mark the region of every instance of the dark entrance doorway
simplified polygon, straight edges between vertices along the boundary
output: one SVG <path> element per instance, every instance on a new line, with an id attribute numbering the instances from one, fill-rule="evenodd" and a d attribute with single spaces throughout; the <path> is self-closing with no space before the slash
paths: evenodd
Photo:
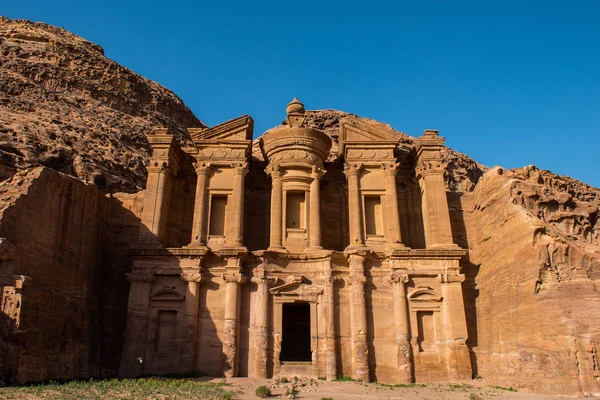
<path id="1" fill-rule="evenodd" d="M 284 303 L 282 311 L 282 334 L 281 361 L 312 361 L 311 352 L 310 323 L 310 307 L 309 303 Z"/>

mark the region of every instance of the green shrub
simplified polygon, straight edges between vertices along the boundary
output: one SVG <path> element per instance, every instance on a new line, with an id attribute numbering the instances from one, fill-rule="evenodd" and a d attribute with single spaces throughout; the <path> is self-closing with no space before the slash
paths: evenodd
<path id="1" fill-rule="evenodd" d="M 257 388 L 255 392 L 256 396 L 260 398 L 264 398 L 270 396 L 271 396 L 271 389 L 266 386 L 261 386 Z"/>
<path id="2" fill-rule="evenodd" d="M 282 377 L 281 379 L 280 377 L 280 382 L 283 383 L 287 383 L 289 382 L 287 378 L 288 377 Z"/>

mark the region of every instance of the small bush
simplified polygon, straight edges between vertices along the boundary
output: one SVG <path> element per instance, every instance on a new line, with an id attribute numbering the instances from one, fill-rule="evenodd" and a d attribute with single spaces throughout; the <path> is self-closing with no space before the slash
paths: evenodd
<path id="1" fill-rule="evenodd" d="M 288 377 L 282 377 L 280 380 L 281 383 L 287 383 L 289 382 L 287 378 Z"/>
<path id="2" fill-rule="evenodd" d="M 235 397 L 235 393 L 231 392 L 224 392 L 223 395 L 223 400 L 233 400 Z"/>
<path id="3" fill-rule="evenodd" d="M 260 398 L 264 398 L 270 396 L 271 396 L 271 389 L 266 386 L 261 386 L 257 388 L 255 392 L 256 396 Z"/>
<path id="4" fill-rule="evenodd" d="M 335 381 L 338 381 L 349 382 L 356 381 L 350 377 L 344 376 L 340 376 L 335 379 Z"/>
<path id="5" fill-rule="evenodd" d="M 319 380 L 325 381 L 326 379 L 326 377 L 318 377 L 318 381 Z"/>
<path id="6" fill-rule="evenodd" d="M 506 388 L 507 387 L 496 386 L 492 386 L 493 388 L 501 390 L 509 391 L 513 392 L 517 392 L 517 390 L 512 387 Z"/>
<path id="7" fill-rule="evenodd" d="M 321 398 L 321 400 L 333 400 L 333 398 L 331 397 L 325 397 Z"/>

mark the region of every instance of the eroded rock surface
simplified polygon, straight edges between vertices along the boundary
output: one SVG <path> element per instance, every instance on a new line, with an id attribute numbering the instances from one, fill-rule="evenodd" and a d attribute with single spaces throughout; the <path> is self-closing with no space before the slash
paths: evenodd
<path id="1" fill-rule="evenodd" d="M 470 248 L 470 265 L 464 268 L 477 270 L 477 285 L 476 318 L 471 321 L 476 327 L 475 350 L 478 374 L 500 385 L 512 385 L 524 390 L 551 393 L 600 393 L 600 365 L 598 361 L 598 348 L 600 341 L 600 282 L 600 251 L 597 216 L 600 203 L 597 189 L 574 180 L 529 167 L 509 171 L 496 167 L 485 174 L 472 194 L 463 199 L 466 206 L 465 218 Z"/>
<path id="2" fill-rule="evenodd" d="M 138 75 L 105 57 L 101 47 L 67 31 L 50 25 L 0 17 L 0 178 L 6 179 L 21 169 L 42 165 L 96 184 L 105 191 L 137 192 L 144 187 L 146 178 L 145 164 L 148 160 L 149 148 L 144 135 L 156 127 L 168 127 L 184 143 L 189 139 L 184 128 L 204 126 L 175 94 L 154 82 Z"/>

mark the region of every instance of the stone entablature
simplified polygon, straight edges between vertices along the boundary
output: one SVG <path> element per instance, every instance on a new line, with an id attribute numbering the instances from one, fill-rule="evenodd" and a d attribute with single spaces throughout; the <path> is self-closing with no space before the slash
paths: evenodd
<path id="1" fill-rule="evenodd" d="M 149 175 L 138 248 L 133 253 L 127 335 L 121 370 L 122 375 L 194 371 L 211 375 L 268 377 L 292 374 L 334 379 L 342 374 L 363 381 L 406 383 L 418 381 L 468 379 L 471 374 L 459 264 L 466 251 L 453 244 L 440 154 L 444 139 L 427 130 L 412 153 L 400 152 L 399 139 L 391 129 L 375 127 L 350 117 L 340 122 L 340 161 L 327 161 L 332 142 L 325 133 L 304 126 L 304 106 L 296 98 L 287 107 L 287 124 L 269 131 L 259 139 L 265 162 L 251 156 L 252 118 L 245 116 L 211 128 L 189 129 L 195 147 L 180 149 L 164 129 L 149 139 L 154 152 Z M 323 236 L 324 231 L 338 235 L 340 246 L 330 249 L 331 238 Z M 333 198 L 343 200 L 338 207 L 330 207 Z M 246 246 L 251 235 L 258 245 Z"/>

